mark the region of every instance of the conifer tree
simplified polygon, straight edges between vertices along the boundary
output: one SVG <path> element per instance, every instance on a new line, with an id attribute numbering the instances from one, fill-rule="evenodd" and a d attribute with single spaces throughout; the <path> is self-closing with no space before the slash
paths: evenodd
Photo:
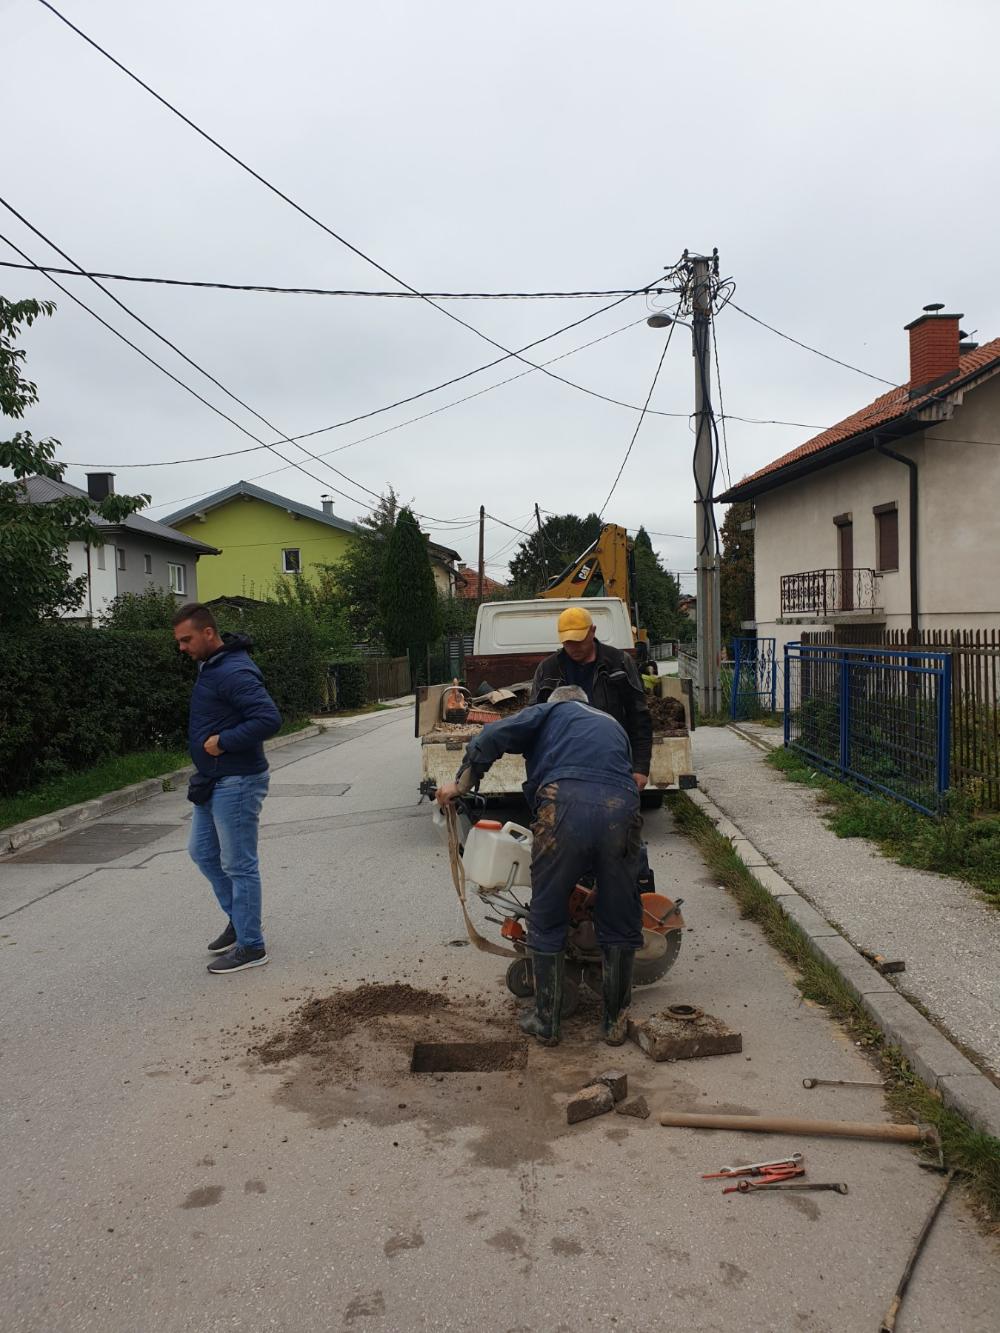
<path id="1" fill-rule="evenodd" d="M 426 537 L 420 530 L 414 515 L 408 507 L 403 507 L 399 512 L 386 548 L 380 595 L 380 608 L 387 646 L 392 654 L 409 656 L 412 680 L 423 677 L 428 646 L 437 640 L 441 633 L 440 611 Z"/>

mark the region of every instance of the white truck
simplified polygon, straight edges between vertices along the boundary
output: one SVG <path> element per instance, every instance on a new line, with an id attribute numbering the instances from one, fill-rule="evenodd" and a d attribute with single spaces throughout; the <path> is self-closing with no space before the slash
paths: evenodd
<path id="1" fill-rule="evenodd" d="M 467 742 L 488 721 L 526 706 L 536 665 L 559 648 L 556 627 L 559 615 L 567 607 L 580 605 L 580 598 L 547 598 L 482 604 L 477 615 L 473 655 L 466 659 L 460 710 L 455 710 L 454 685 L 421 686 L 416 691 L 415 734 L 421 745 L 421 794 L 432 795 L 440 784 L 453 780 Z M 649 785 L 642 797 L 646 808 L 661 804 L 664 789 L 696 787 L 690 740 L 693 719 L 690 681 L 664 675 L 657 680 L 657 692 L 650 700 L 654 731 Z M 593 618 L 600 642 L 633 653 L 635 641 L 626 604 L 618 597 L 586 597 L 585 606 Z M 495 763 L 479 784 L 480 795 L 490 797 L 520 797 L 525 775 L 523 756 L 508 753 Z"/>

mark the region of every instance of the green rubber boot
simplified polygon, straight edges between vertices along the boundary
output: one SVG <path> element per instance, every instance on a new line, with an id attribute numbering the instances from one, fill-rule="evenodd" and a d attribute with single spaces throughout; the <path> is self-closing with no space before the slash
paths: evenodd
<path id="1" fill-rule="evenodd" d="M 535 1037 L 543 1046 L 554 1046 L 558 1044 L 560 1037 L 560 1022 L 563 999 L 563 988 L 565 953 L 548 954 L 529 951 L 532 964 L 535 1003 L 534 1009 L 525 1013 L 519 1020 L 520 1029 L 527 1034 Z"/>
<path id="2" fill-rule="evenodd" d="M 622 1045 L 627 1038 L 628 1011 L 631 1001 L 633 967 L 635 951 L 619 947 L 603 948 L 603 992 L 604 1008 L 601 1025 L 601 1033 L 606 1043 L 613 1046 Z"/>

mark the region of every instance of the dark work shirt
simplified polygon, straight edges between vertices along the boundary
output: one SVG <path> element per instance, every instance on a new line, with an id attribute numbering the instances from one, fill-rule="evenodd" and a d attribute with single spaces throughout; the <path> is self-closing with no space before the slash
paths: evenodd
<path id="1" fill-rule="evenodd" d="M 596 660 L 583 664 L 576 663 L 564 652 L 563 672 L 566 684 L 578 686 L 584 690 L 587 696 L 588 702 L 593 702 L 593 690 Z"/>

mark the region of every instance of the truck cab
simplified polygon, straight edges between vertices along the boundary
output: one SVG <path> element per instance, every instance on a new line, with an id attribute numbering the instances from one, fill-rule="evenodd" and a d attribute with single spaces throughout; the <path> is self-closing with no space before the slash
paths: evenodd
<path id="1" fill-rule="evenodd" d="M 541 598 L 527 600 L 484 603 L 478 610 L 472 656 L 465 660 L 466 685 L 474 695 L 486 684 L 498 690 L 531 679 L 538 664 L 560 647 L 556 628 L 559 616 L 566 608 L 582 605 L 578 598 Z M 618 597 L 588 597 L 584 604 L 594 620 L 598 641 L 633 653 L 635 641 L 626 604 Z"/>

